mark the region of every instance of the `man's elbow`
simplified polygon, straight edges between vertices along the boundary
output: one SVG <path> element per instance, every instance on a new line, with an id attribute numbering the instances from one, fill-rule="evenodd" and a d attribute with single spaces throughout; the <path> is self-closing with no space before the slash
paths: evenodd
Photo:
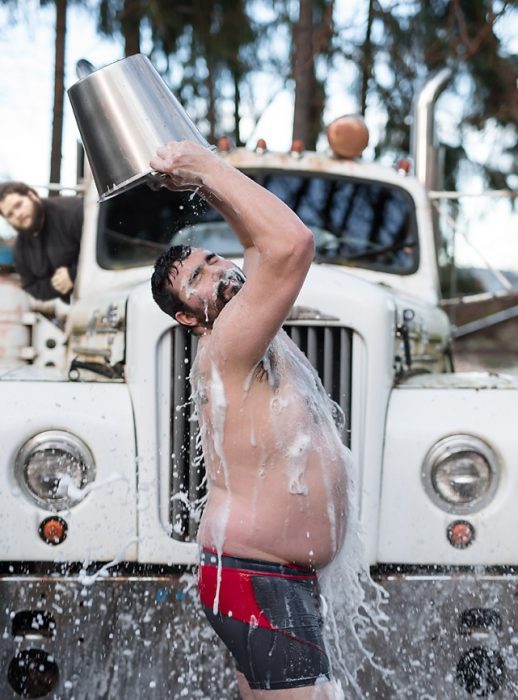
<path id="1" fill-rule="evenodd" d="M 287 265 L 292 265 L 297 269 L 304 267 L 309 267 L 313 259 L 315 251 L 314 237 L 310 229 L 301 222 L 284 231 L 284 235 L 277 238 L 274 244 L 268 250 L 267 254 L 271 264 L 278 264 L 285 270 Z"/>
<path id="2" fill-rule="evenodd" d="M 295 252 L 301 259 L 306 261 L 308 265 L 312 262 L 315 252 L 315 243 L 313 234 L 311 230 L 301 222 L 300 226 L 298 228 L 298 234 L 296 238 Z"/>

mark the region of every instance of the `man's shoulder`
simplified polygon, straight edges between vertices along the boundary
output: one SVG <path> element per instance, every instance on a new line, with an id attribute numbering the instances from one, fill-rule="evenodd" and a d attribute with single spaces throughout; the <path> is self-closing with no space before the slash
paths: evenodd
<path id="1" fill-rule="evenodd" d="M 57 196 L 42 199 L 42 201 L 45 211 L 49 213 L 55 212 L 57 213 L 62 212 L 75 213 L 83 208 L 84 201 L 83 197 L 75 196 Z"/>
<path id="2" fill-rule="evenodd" d="M 75 241 L 77 244 L 81 235 L 83 222 L 83 197 L 65 196 L 63 197 L 55 197 L 42 200 L 44 208 L 45 216 L 42 233 L 47 240 L 54 239 L 56 242 L 62 238 Z"/>
<path id="3" fill-rule="evenodd" d="M 199 340 L 196 358 L 196 374 L 200 377 L 219 377 L 229 386 L 237 383 L 240 388 L 253 378 L 257 363 L 251 366 L 235 361 L 235 352 L 238 352 L 238 348 L 234 347 L 229 355 L 229 346 L 224 340 L 224 334 L 218 334 L 215 323 L 212 332 Z"/>
<path id="4" fill-rule="evenodd" d="M 196 353 L 195 372 L 200 375 L 207 375 L 212 374 L 215 369 L 219 373 L 223 372 L 225 375 L 228 368 L 223 354 L 219 345 L 217 335 L 215 338 L 213 332 L 199 338 Z"/>

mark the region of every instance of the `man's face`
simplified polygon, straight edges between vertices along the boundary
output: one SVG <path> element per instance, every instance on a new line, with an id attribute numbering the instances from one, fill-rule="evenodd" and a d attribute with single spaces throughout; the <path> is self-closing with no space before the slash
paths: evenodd
<path id="1" fill-rule="evenodd" d="M 245 281 L 244 273 L 233 263 L 206 250 L 193 248 L 189 257 L 179 264 L 177 276 L 171 277 L 173 288 L 181 300 L 198 321 L 200 325 L 211 327 L 214 321 L 224 307 L 242 287 Z"/>
<path id="2" fill-rule="evenodd" d="M 37 232 L 41 229 L 41 225 L 43 220 L 43 208 L 41 202 L 38 197 L 31 192 L 24 195 L 13 193 L 7 194 L 0 202 L 0 213 L 15 230 L 19 232 Z"/>

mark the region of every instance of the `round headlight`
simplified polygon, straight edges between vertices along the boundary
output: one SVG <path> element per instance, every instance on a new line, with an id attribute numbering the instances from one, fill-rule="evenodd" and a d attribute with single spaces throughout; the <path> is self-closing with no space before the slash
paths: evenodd
<path id="1" fill-rule="evenodd" d="M 40 433 L 27 441 L 18 452 L 15 463 L 15 474 L 22 491 L 37 504 L 49 510 L 63 510 L 81 501 L 89 491 L 84 488 L 95 479 L 95 466 L 93 457 L 87 446 L 77 437 L 64 431 L 52 430 Z"/>
<path id="2" fill-rule="evenodd" d="M 499 472 L 498 461 L 494 452 L 484 441 L 469 435 L 454 435 L 442 439 L 431 448 L 424 461 L 422 473 L 423 483 L 428 494 L 434 503 L 447 512 L 470 513 L 479 510 L 488 504 L 493 497 L 498 486 Z"/>

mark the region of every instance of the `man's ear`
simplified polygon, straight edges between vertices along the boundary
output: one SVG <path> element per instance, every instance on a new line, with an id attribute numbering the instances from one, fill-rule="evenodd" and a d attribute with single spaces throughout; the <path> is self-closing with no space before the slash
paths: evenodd
<path id="1" fill-rule="evenodd" d="M 191 313 L 183 311 L 176 312 L 174 317 L 176 321 L 180 324 L 185 326 L 192 327 L 198 325 L 198 321 L 195 315 Z"/>

